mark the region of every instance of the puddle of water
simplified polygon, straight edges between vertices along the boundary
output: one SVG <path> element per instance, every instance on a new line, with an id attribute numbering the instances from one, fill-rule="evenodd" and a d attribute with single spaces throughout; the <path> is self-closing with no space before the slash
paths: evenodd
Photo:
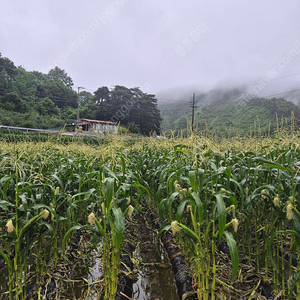
<path id="1" fill-rule="evenodd" d="M 150 222 L 146 221 L 148 224 L 143 223 L 144 219 L 145 218 L 137 217 L 138 224 L 135 231 L 138 238 L 138 245 L 133 253 L 133 257 L 137 263 L 138 280 L 133 284 L 133 299 L 144 300 L 153 300 L 157 299 L 162 300 L 178 300 L 173 272 L 166 253 L 163 247 L 159 244 L 159 254 L 156 250 L 155 244 L 156 234 L 155 230 L 151 230 Z"/>
<path id="2" fill-rule="evenodd" d="M 94 259 L 92 268 L 90 268 L 90 274 L 88 274 L 88 282 L 91 283 L 96 282 L 100 280 L 103 273 L 102 272 L 102 262 L 100 257 L 98 257 L 98 255 L 96 251 L 94 251 L 94 255 L 95 259 Z M 92 300 L 99 299 L 99 289 L 97 288 L 97 284 L 92 284 L 89 289 L 89 293 L 86 299 L 87 300 Z"/>
<path id="3" fill-rule="evenodd" d="M 133 299 L 144 300 L 152 300 L 156 299 L 163 300 L 177 300 L 176 285 L 174 279 L 173 273 L 166 254 L 163 247 L 159 245 L 160 255 L 156 250 L 155 244 L 156 232 L 149 229 L 149 224 L 147 224 L 147 229 L 144 223 L 141 223 L 137 229 L 139 239 L 138 246 L 135 251 L 133 257 L 138 263 L 138 273 L 137 280 L 133 286 Z M 60 295 L 68 297 L 73 296 L 77 299 L 82 299 L 91 300 L 100 299 L 100 291 L 99 286 L 102 284 L 91 284 L 100 280 L 102 276 L 102 262 L 99 254 L 96 250 L 91 257 L 92 265 L 88 274 L 84 266 L 80 265 L 74 266 L 72 279 L 79 281 L 75 283 L 67 284 L 67 289 Z M 8 290 L 8 279 L 7 268 L 3 268 L 0 272 L 0 298 L 4 300 L 9 299 L 8 295 L 1 295 L 4 292 Z M 82 278 L 86 278 L 91 285 L 87 288 L 86 282 L 82 281 Z"/>
<path id="4" fill-rule="evenodd" d="M 92 283 L 99 280 L 101 278 L 102 274 L 102 264 L 101 259 L 96 259 L 94 265 L 90 271 L 91 274 L 88 275 L 88 282 L 91 283 Z"/>
<path id="5" fill-rule="evenodd" d="M 163 270 L 156 271 L 152 269 L 153 273 L 149 272 L 147 274 L 141 272 L 138 277 L 138 281 L 134 284 L 133 289 L 133 299 L 144 300 L 156 299 L 163 300 L 179 300 L 176 291 L 175 293 L 176 288 L 174 283 L 172 271 L 168 269 Z"/>

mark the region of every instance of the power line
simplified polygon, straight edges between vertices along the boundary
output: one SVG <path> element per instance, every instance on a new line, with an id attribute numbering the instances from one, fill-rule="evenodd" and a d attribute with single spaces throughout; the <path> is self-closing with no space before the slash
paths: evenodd
<path id="1" fill-rule="evenodd" d="M 291 90 L 293 91 L 279 93 L 270 95 L 263 96 L 259 96 L 259 98 L 266 98 L 275 96 L 285 94 L 294 92 L 299 91 L 300 91 L 300 89 L 295 89 L 297 90 Z"/>
<path id="2" fill-rule="evenodd" d="M 269 79 L 267 80 L 268 82 L 282 79 L 300 74 L 300 72 L 295 72 L 297 73 L 294 73 L 279 77 L 273 79 Z M 61 97 L 58 96 L 49 98 L 52 100 L 52 99 L 57 102 L 69 100 L 72 100 L 68 97 L 65 96 Z M 235 88 L 239 88 L 251 86 L 259 84 L 258 83 L 257 81 L 256 83 L 252 83 L 235 87 L 223 89 L 224 90 L 231 90 Z M 271 97 L 273 96 L 285 94 L 297 91 L 300 91 L 298 90 L 291 90 L 293 91 L 284 92 L 270 95 L 264 96 L 260 96 L 261 98 L 266 97 Z M 179 99 L 169 99 L 161 98 L 157 97 L 156 99 L 162 101 L 177 102 L 182 101 Z M 0 91 L 6 91 L 10 89 L 8 88 L 1 88 L 0 86 Z M 85 90 L 93 91 L 92 89 L 86 88 Z M 71 90 L 75 92 L 77 92 L 73 90 L 73 89 Z"/>
<path id="3" fill-rule="evenodd" d="M 285 92 L 279 93 L 269 95 L 259 96 L 256 97 L 260 98 L 267 98 L 276 96 L 280 95 L 287 94 L 295 92 L 300 91 L 300 89 L 295 89 L 297 90 L 293 90 Z M 176 107 L 173 109 L 161 109 L 161 111 L 174 111 L 179 109 Z M 208 103 L 207 105 L 209 105 Z"/>
<path id="4" fill-rule="evenodd" d="M 45 97 L 50 99 L 56 101 L 54 102 L 72 101 L 76 102 L 76 99 L 72 99 L 72 97 L 68 97 L 64 96 L 60 97 L 61 96 L 52 97 L 48 95 L 48 96 Z M 300 91 L 300 89 L 295 89 L 297 90 L 293 90 L 279 93 L 269 95 L 257 96 L 260 98 L 266 98 L 275 96 L 280 95 L 287 94 L 295 92 Z M 171 101 L 178 102 L 179 105 L 180 103 L 181 99 L 157 99 L 160 100 L 167 100 Z M 164 111 L 172 111 L 173 109 L 164 109 Z M 39 97 L 38 97 L 38 99 L 43 99 Z M 176 107 L 175 107 L 174 109 L 179 109 Z M 4 90 L 5 89 L 1 89 L 0 87 L 0 90 Z"/>
<path id="5" fill-rule="evenodd" d="M 300 72 L 296 72 L 291 74 L 279 77 L 273 79 L 269 79 L 267 80 L 268 82 L 283 79 L 289 77 L 291 77 L 300 74 Z M 238 86 L 231 88 L 221 89 L 224 90 L 230 90 L 238 88 L 246 87 L 256 85 L 259 83 L 257 82 L 253 83 L 252 83 L 244 85 Z M 165 101 L 170 101 L 170 102 L 174 101 L 174 102 L 178 101 L 178 102 L 182 100 L 178 99 L 172 99 L 158 98 L 158 100 Z M 290 93 L 289 92 L 286 92 L 282 93 L 275 94 L 273 95 L 278 95 L 286 93 Z M 270 97 L 268 96 L 263 96 L 266 97 Z M 297 91 L 296 89 L 295 91 Z M 293 92 L 292 90 L 291 92 Z M 270 96 L 272 96 L 271 94 Z"/>
<path id="6" fill-rule="evenodd" d="M 257 97 L 262 98 L 266 98 L 275 96 L 284 94 L 288 94 L 293 92 L 300 91 L 300 89 L 295 89 L 297 90 L 293 90 L 285 92 L 278 93 L 274 94 L 261 96 L 257 96 Z M 170 99 L 170 101 L 176 101 L 179 103 L 181 100 L 178 99 L 178 100 L 173 99 L 173 100 Z M 168 100 L 166 99 L 158 99 L 161 100 Z M 165 111 L 169 110 L 173 110 L 171 109 L 168 109 Z M 173 108 L 176 109 L 177 109 L 177 107 Z"/>
<path id="7" fill-rule="evenodd" d="M 298 73 L 295 73 L 288 75 L 280 77 L 279 77 L 272 79 L 268 79 L 267 82 L 278 80 L 289 77 L 294 76 L 300 74 L 300 72 L 296 72 Z M 236 87 L 237 88 L 241 87 L 245 87 L 249 86 L 256 85 L 259 83 L 257 82 L 249 84 Z"/>

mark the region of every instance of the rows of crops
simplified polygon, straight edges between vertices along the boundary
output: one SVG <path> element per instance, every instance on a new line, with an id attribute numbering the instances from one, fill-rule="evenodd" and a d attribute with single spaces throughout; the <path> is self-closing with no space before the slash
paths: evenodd
<path id="1" fill-rule="evenodd" d="M 146 201 L 148 206 L 155 209 L 164 225 L 158 236 L 170 229 L 181 244 L 182 251 L 187 259 L 194 279 L 194 286 L 198 299 L 246 299 L 257 298 L 263 283 L 268 286 L 273 299 L 300 299 L 300 271 L 299 254 L 300 238 L 299 177 L 298 173 L 300 161 L 299 140 L 297 136 L 273 138 L 224 140 L 218 141 L 194 137 L 186 140 L 146 140 L 130 146 L 115 141 L 103 146 L 93 147 L 76 144 L 65 145 L 46 143 L 2 143 L 0 155 L 0 235 L 0 253 L 5 267 L 1 271 L 2 280 L 7 273 L 7 280 L 0 285 L 0 291 L 5 299 L 26 299 L 29 286 L 34 286 L 34 299 L 42 299 L 45 288 L 58 266 L 69 266 L 73 264 L 67 254 L 72 238 L 77 231 L 84 229 L 88 238 L 87 253 L 101 253 L 101 278 L 96 282 L 88 282 L 87 278 L 82 278 L 83 296 L 87 299 L 91 287 L 97 287 L 104 299 L 114 299 L 117 291 L 117 284 L 125 225 L 140 206 L 140 201 Z M 55 278 L 56 288 L 59 281 L 72 282 L 72 278 Z"/>
<path id="2" fill-rule="evenodd" d="M 13 131 L 9 131 L 0 127 L 0 139 L 8 143 L 13 142 L 25 142 L 23 141 L 30 142 L 58 142 L 61 144 L 66 144 L 82 142 L 89 145 L 96 145 L 107 144 L 108 140 L 106 138 L 94 136 L 95 137 L 89 136 L 68 136 L 63 135 L 63 132 L 59 133 L 45 133 L 41 132 L 37 133 L 17 131 L 17 130 Z"/>

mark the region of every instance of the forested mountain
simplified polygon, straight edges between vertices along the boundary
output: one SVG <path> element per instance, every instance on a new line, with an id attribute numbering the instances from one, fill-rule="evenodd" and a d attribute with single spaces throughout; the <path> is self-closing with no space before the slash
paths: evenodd
<path id="1" fill-rule="evenodd" d="M 12 61 L 0 55 L 0 121 L 1 125 L 19 126 L 41 128 L 56 128 L 61 127 L 65 124 L 67 120 L 76 116 L 77 99 L 77 93 L 72 90 L 73 81 L 64 70 L 57 68 L 50 70 L 48 74 L 44 74 L 36 71 L 30 72 L 21 67 L 16 67 Z"/>
<path id="2" fill-rule="evenodd" d="M 162 127 L 164 131 L 169 132 L 173 130 L 177 130 L 186 129 L 187 122 L 179 126 L 178 122 L 181 123 L 184 118 L 186 121 L 186 115 L 191 116 L 192 107 L 191 109 L 193 94 L 194 93 L 186 91 L 184 94 L 174 99 L 169 99 L 159 100 L 158 104 L 158 108 L 159 108 L 163 117 Z M 231 99 L 237 99 L 243 92 L 237 89 L 233 89 L 231 90 L 212 90 L 208 92 L 201 92 L 199 91 L 195 93 L 195 111 L 200 111 L 204 107 L 216 103 L 221 102 L 225 102 Z M 181 121 L 177 121 L 179 118 Z M 191 117 L 189 119 L 191 122 Z"/>
<path id="3" fill-rule="evenodd" d="M 73 90 L 73 80 L 65 71 L 57 67 L 51 70 L 46 74 L 36 71 L 28 72 L 22 67 L 16 67 L 10 59 L 2 57 L 0 52 L 0 125 L 16 126 L 47 129 L 50 128 L 61 128 L 66 124 L 77 118 L 77 114 L 78 102 L 80 109 L 80 117 L 83 118 L 117 122 L 126 126 L 132 131 L 136 133 L 149 134 L 153 132 L 159 133 L 161 120 L 160 113 L 157 107 L 157 101 L 154 95 L 148 94 L 143 92 L 138 88 L 128 88 L 121 86 L 116 86 L 111 91 L 106 87 L 100 87 L 93 94 L 82 89 L 79 94 Z"/>
<path id="4" fill-rule="evenodd" d="M 300 106 L 281 98 L 274 98 L 270 99 L 264 98 L 254 97 L 250 100 L 242 98 L 243 90 L 233 89 L 231 90 L 215 90 L 205 93 L 196 95 L 195 104 L 194 129 L 199 132 L 209 129 L 210 133 L 214 132 L 220 135 L 232 136 L 233 135 L 254 132 L 261 134 L 272 134 L 277 128 L 277 126 L 289 126 L 291 123 L 291 114 L 293 113 L 295 118 L 294 121 L 300 120 Z M 187 135 L 190 129 L 192 117 L 192 110 L 191 105 L 192 95 L 189 100 L 182 99 L 173 103 L 171 107 L 167 101 L 163 102 L 159 102 L 159 107 L 164 118 L 162 124 L 163 129 L 167 134 L 172 132 L 176 134 L 183 133 Z"/>
<path id="5" fill-rule="evenodd" d="M 79 94 L 74 89 L 73 81 L 66 71 L 56 67 L 46 74 L 36 71 L 27 72 L 22 66 L 16 67 L 10 59 L 2 57 L 0 52 L 0 125 L 6 125 L 47 129 L 52 128 L 61 128 L 77 118 L 77 110 L 79 102 L 80 118 L 94 119 L 117 122 L 129 128 L 132 132 L 148 135 L 153 132 L 159 133 L 161 128 L 166 133 L 175 133 L 188 132 L 192 117 L 191 109 L 192 92 L 180 97 L 175 101 L 168 99 L 158 103 L 155 95 L 145 93 L 138 88 L 129 88 L 117 85 L 112 89 L 101 85 L 93 94 L 81 88 Z M 274 132 L 278 124 L 290 124 L 292 111 L 296 120 L 300 120 L 300 107 L 283 99 L 268 99 L 255 97 L 243 103 L 242 96 L 244 91 L 240 89 L 214 90 L 204 93 L 197 92 L 195 99 L 195 118 L 194 127 L 198 132 L 210 128 L 210 132 L 215 132 L 219 135 L 233 135 L 237 133 L 248 133 L 252 130 L 265 134 Z"/>

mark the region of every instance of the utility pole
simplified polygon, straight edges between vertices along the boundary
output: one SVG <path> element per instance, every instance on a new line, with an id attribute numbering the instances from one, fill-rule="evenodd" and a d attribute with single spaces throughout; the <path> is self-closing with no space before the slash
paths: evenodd
<path id="1" fill-rule="evenodd" d="M 79 126 L 79 116 L 80 106 L 80 102 L 79 95 L 80 89 L 86 89 L 83 87 L 78 87 L 78 100 L 77 115 L 77 129 Z"/>
<path id="2" fill-rule="evenodd" d="M 161 128 L 162 126 L 161 130 L 163 133 L 164 129 L 164 120 L 165 110 L 163 110 L 162 113 L 162 119 Z"/>
<path id="3" fill-rule="evenodd" d="M 193 93 L 193 100 L 190 107 L 192 107 L 192 133 L 194 130 L 194 117 L 195 103 L 195 93 Z"/>

